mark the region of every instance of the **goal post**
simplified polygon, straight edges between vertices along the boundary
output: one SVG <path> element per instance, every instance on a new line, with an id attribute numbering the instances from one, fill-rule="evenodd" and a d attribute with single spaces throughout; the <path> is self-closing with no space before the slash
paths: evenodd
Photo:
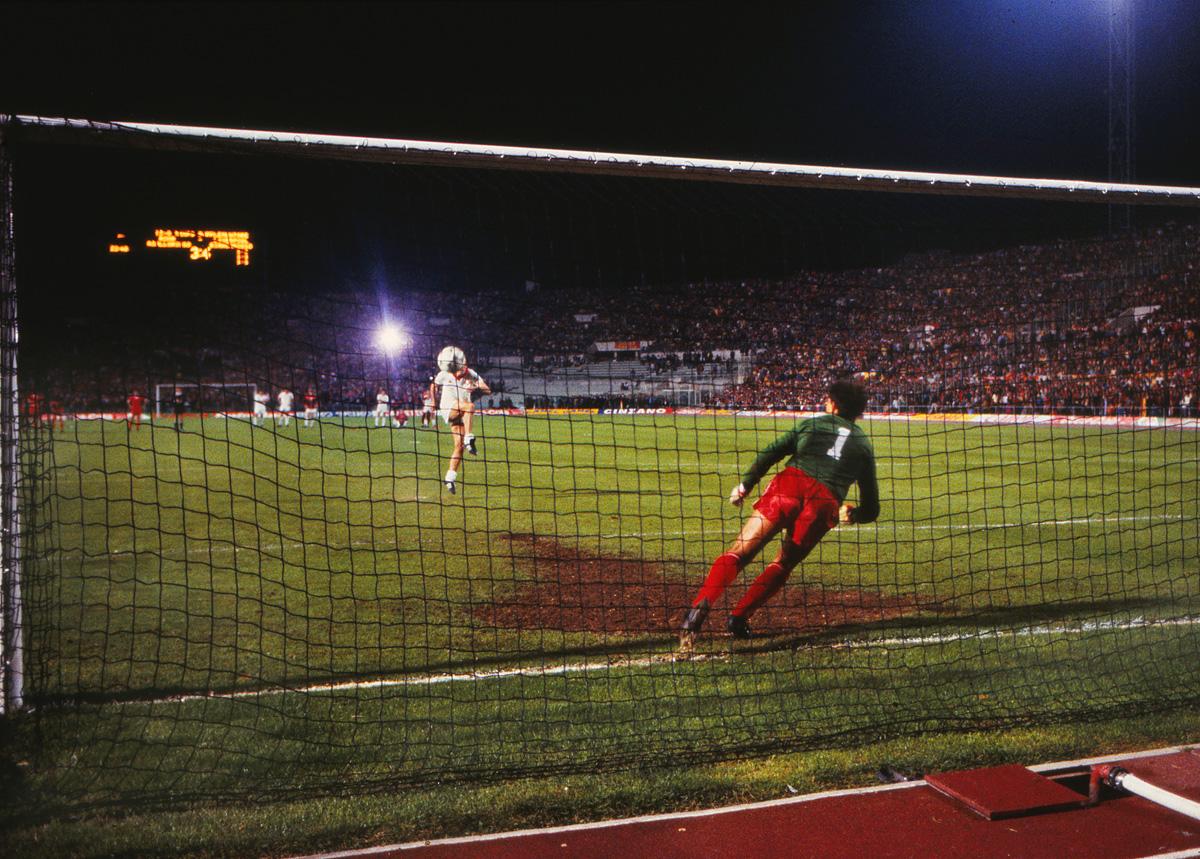
<path id="1" fill-rule="evenodd" d="M 0 423 L 3 463 L 5 717 L 13 716 L 37 793 L 69 807 L 369 791 L 415 784 L 663 766 L 943 732 L 1071 721 L 1200 704 L 1200 501 L 1194 472 L 1200 456 L 1199 188 L 829 167 L 16 116 L 2 118 L 6 170 Z M 840 379 L 862 385 L 882 510 L 874 522 L 814 520 L 814 542 L 793 529 L 794 506 L 765 504 L 781 532 L 753 561 L 728 562 L 739 532 Z M 146 393 L 156 416 L 172 414 L 176 389 L 189 414 L 249 413 L 256 394 L 289 390 L 296 409 L 355 420 L 204 421 L 187 433 L 97 419 L 122 414 L 130 392 Z M 680 630 L 708 583 L 715 583 L 708 621 L 681 650 Z M 1134 229 L 1110 233 L 1105 206 L 1134 206 Z M 825 489 L 864 506 L 866 474 Z M 461 349 L 469 365 L 456 376 L 435 363 L 446 346 Z M 839 460 L 851 429 L 818 451 Z M 752 470 L 762 451 L 784 454 L 761 474 Z M 752 637 L 727 617 L 748 606 Z"/>
<path id="2" fill-rule="evenodd" d="M 22 465 L 20 454 L 18 363 L 18 324 L 15 270 L 14 212 L 12 161 L 5 139 L 6 129 L 0 125 L 0 497 L 0 532 L 3 542 L 0 552 L 0 681 L 3 685 L 0 696 L 0 716 L 21 709 L 24 698 L 24 616 L 21 589 L 21 538 L 22 526 L 20 502 Z"/>
<path id="3" fill-rule="evenodd" d="M 185 412 L 204 414 L 250 414 L 258 386 L 252 382 L 167 382 L 154 384 L 154 416 L 159 417 L 172 412 L 175 392 L 179 390 Z"/>

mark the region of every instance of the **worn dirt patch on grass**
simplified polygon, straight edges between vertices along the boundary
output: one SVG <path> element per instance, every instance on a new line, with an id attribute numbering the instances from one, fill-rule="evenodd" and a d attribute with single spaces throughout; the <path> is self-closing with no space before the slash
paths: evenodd
<path id="1" fill-rule="evenodd" d="M 496 627 L 618 634 L 670 633 L 676 631 L 704 576 L 685 581 L 658 561 L 594 553 L 546 537 L 512 534 L 502 536 L 508 541 L 515 565 L 530 575 L 509 594 L 474 609 L 476 620 Z M 781 591 L 753 616 L 755 634 L 820 631 L 835 627 L 884 621 L 938 608 L 932 600 L 914 595 L 890 595 L 867 590 L 826 587 L 812 581 L 816 572 L 801 565 Z M 710 632 L 724 632 L 724 617 L 764 566 L 760 558 L 748 566 L 714 609 L 707 626 Z"/>

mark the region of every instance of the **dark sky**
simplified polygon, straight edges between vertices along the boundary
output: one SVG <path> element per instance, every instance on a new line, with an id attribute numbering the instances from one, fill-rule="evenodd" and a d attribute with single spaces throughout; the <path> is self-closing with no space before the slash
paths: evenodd
<path id="1" fill-rule="evenodd" d="M 171 122 L 851 165 L 1104 179 L 1107 173 L 1107 0 L 868 0 L 761 5 L 742 3 L 63 3 L 43 2 L 0 5 L 7 68 L 3 112 Z M 1136 175 L 1144 181 L 1200 185 L 1200 161 L 1193 156 L 1200 118 L 1200 8 L 1195 0 L 1136 0 Z"/>
<path id="2" fill-rule="evenodd" d="M 6 70 L 0 90 L 0 113 L 206 125 L 806 163 L 1103 180 L 1107 177 L 1108 0 L 866 0 L 787 4 L 719 3 L 63 3 L 0 3 Z M 374 294 L 383 299 L 421 290 L 522 289 L 531 278 L 548 290 L 783 275 L 798 269 L 883 265 L 912 250 L 981 249 L 1104 229 L 1105 206 L 1071 208 L 948 198 L 808 192 L 556 177 L 536 180 L 510 172 L 378 167 L 227 156 L 220 158 L 52 148 L 16 156 L 18 260 L 25 343 L 56 350 L 64 299 L 84 332 L 104 314 L 135 318 L 144 330 L 174 331 L 223 286 L 244 303 L 275 290 Z M 1136 0 L 1136 176 L 1146 182 L 1200 186 L 1200 0 Z M 252 230 L 257 248 L 251 269 L 187 264 L 175 257 L 142 253 L 128 260 L 106 254 L 118 229 L 140 238 L 162 225 Z"/>
<path id="3" fill-rule="evenodd" d="M 1107 178 L 1108 0 L 842 0 L 784 6 L 740 3 L 7 3 L 0 6 L 6 65 L 0 112 L 809 163 L 1092 179 Z M 536 183 L 506 172 L 454 177 L 439 168 L 411 169 L 399 178 L 385 168 L 226 156 L 226 161 L 78 149 L 17 161 L 19 258 L 26 320 L 55 318 L 61 296 L 72 291 L 76 308 L 165 307 L 161 285 L 195 277 L 199 294 L 216 281 L 331 290 L 475 289 L 481 285 L 621 288 L 630 283 L 776 275 L 806 267 L 831 268 L 883 264 L 912 249 L 974 249 L 1103 229 L 1104 207 L 1045 207 L 874 194 L 860 204 L 852 195 L 679 187 L 645 189 L 645 180 L 552 179 Z M 1199 185 L 1200 0 L 1137 0 L 1136 175 L 1145 182 Z M 251 272 L 189 264 L 161 255 L 122 263 L 106 253 L 118 229 L 141 237 L 163 224 L 252 230 L 258 249 Z M 157 296 L 153 302 L 112 302 L 108 291 L 139 279 Z"/>

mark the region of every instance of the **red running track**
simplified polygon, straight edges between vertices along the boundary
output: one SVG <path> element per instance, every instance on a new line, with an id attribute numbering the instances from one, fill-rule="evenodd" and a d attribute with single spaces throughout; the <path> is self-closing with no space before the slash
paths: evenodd
<path id="1" fill-rule="evenodd" d="M 750 857 L 812 857 L 818 859 L 860 859 L 864 857 L 981 857 L 1140 859 L 1144 857 L 1200 857 L 1200 822 L 1135 796 L 1106 792 L 1094 807 L 989 821 L 919 781 L 864 789 L 840 791 L 715 810 L 411 844 L 327 854 L 322 859 L 461 859 L 466 856 L 481 859 L 612 859 L 616 857 L 743 859 Z M 1192 799 L 1200 800 L 1200 752 L 1170 750 L 1129 758 L 1105 758 L 1148 781 Z M 1087 761 L 1034 768 L 1085 797 L 1087 793 Z"/>

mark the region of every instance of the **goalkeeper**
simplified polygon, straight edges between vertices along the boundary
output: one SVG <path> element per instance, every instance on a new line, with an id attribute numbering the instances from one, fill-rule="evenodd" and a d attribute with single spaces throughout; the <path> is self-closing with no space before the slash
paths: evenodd
<path id="1" fill-rule="evenodd" d="M 794 568 L 838 521 L 849 524 L 873 522 L 880 511 L 874 452 L 867 435 L 854 423 L 866 408 L 866 393 L 861 385 L 840 380 L 829 387 L 824 414 L 801 421 L 759 454 L 730 495 L 730 502 L 738 507 L 770 467 L 789 456 L 787 467 L 777 474 L 754 506 L 755 513 L 745 523 L 730 549 L 716 558 L 682 625 L 680 651 L 690 652 L 712 606 L 737 575 L 778 532 L 787 530 L 777 557 L 750 586 L 727 620 L 727 630 L 736 638 L 750 638 L 749 617 L 781 588 Z M 851 484 L 858 482 L 860 507 L 843 503 Z"/>

